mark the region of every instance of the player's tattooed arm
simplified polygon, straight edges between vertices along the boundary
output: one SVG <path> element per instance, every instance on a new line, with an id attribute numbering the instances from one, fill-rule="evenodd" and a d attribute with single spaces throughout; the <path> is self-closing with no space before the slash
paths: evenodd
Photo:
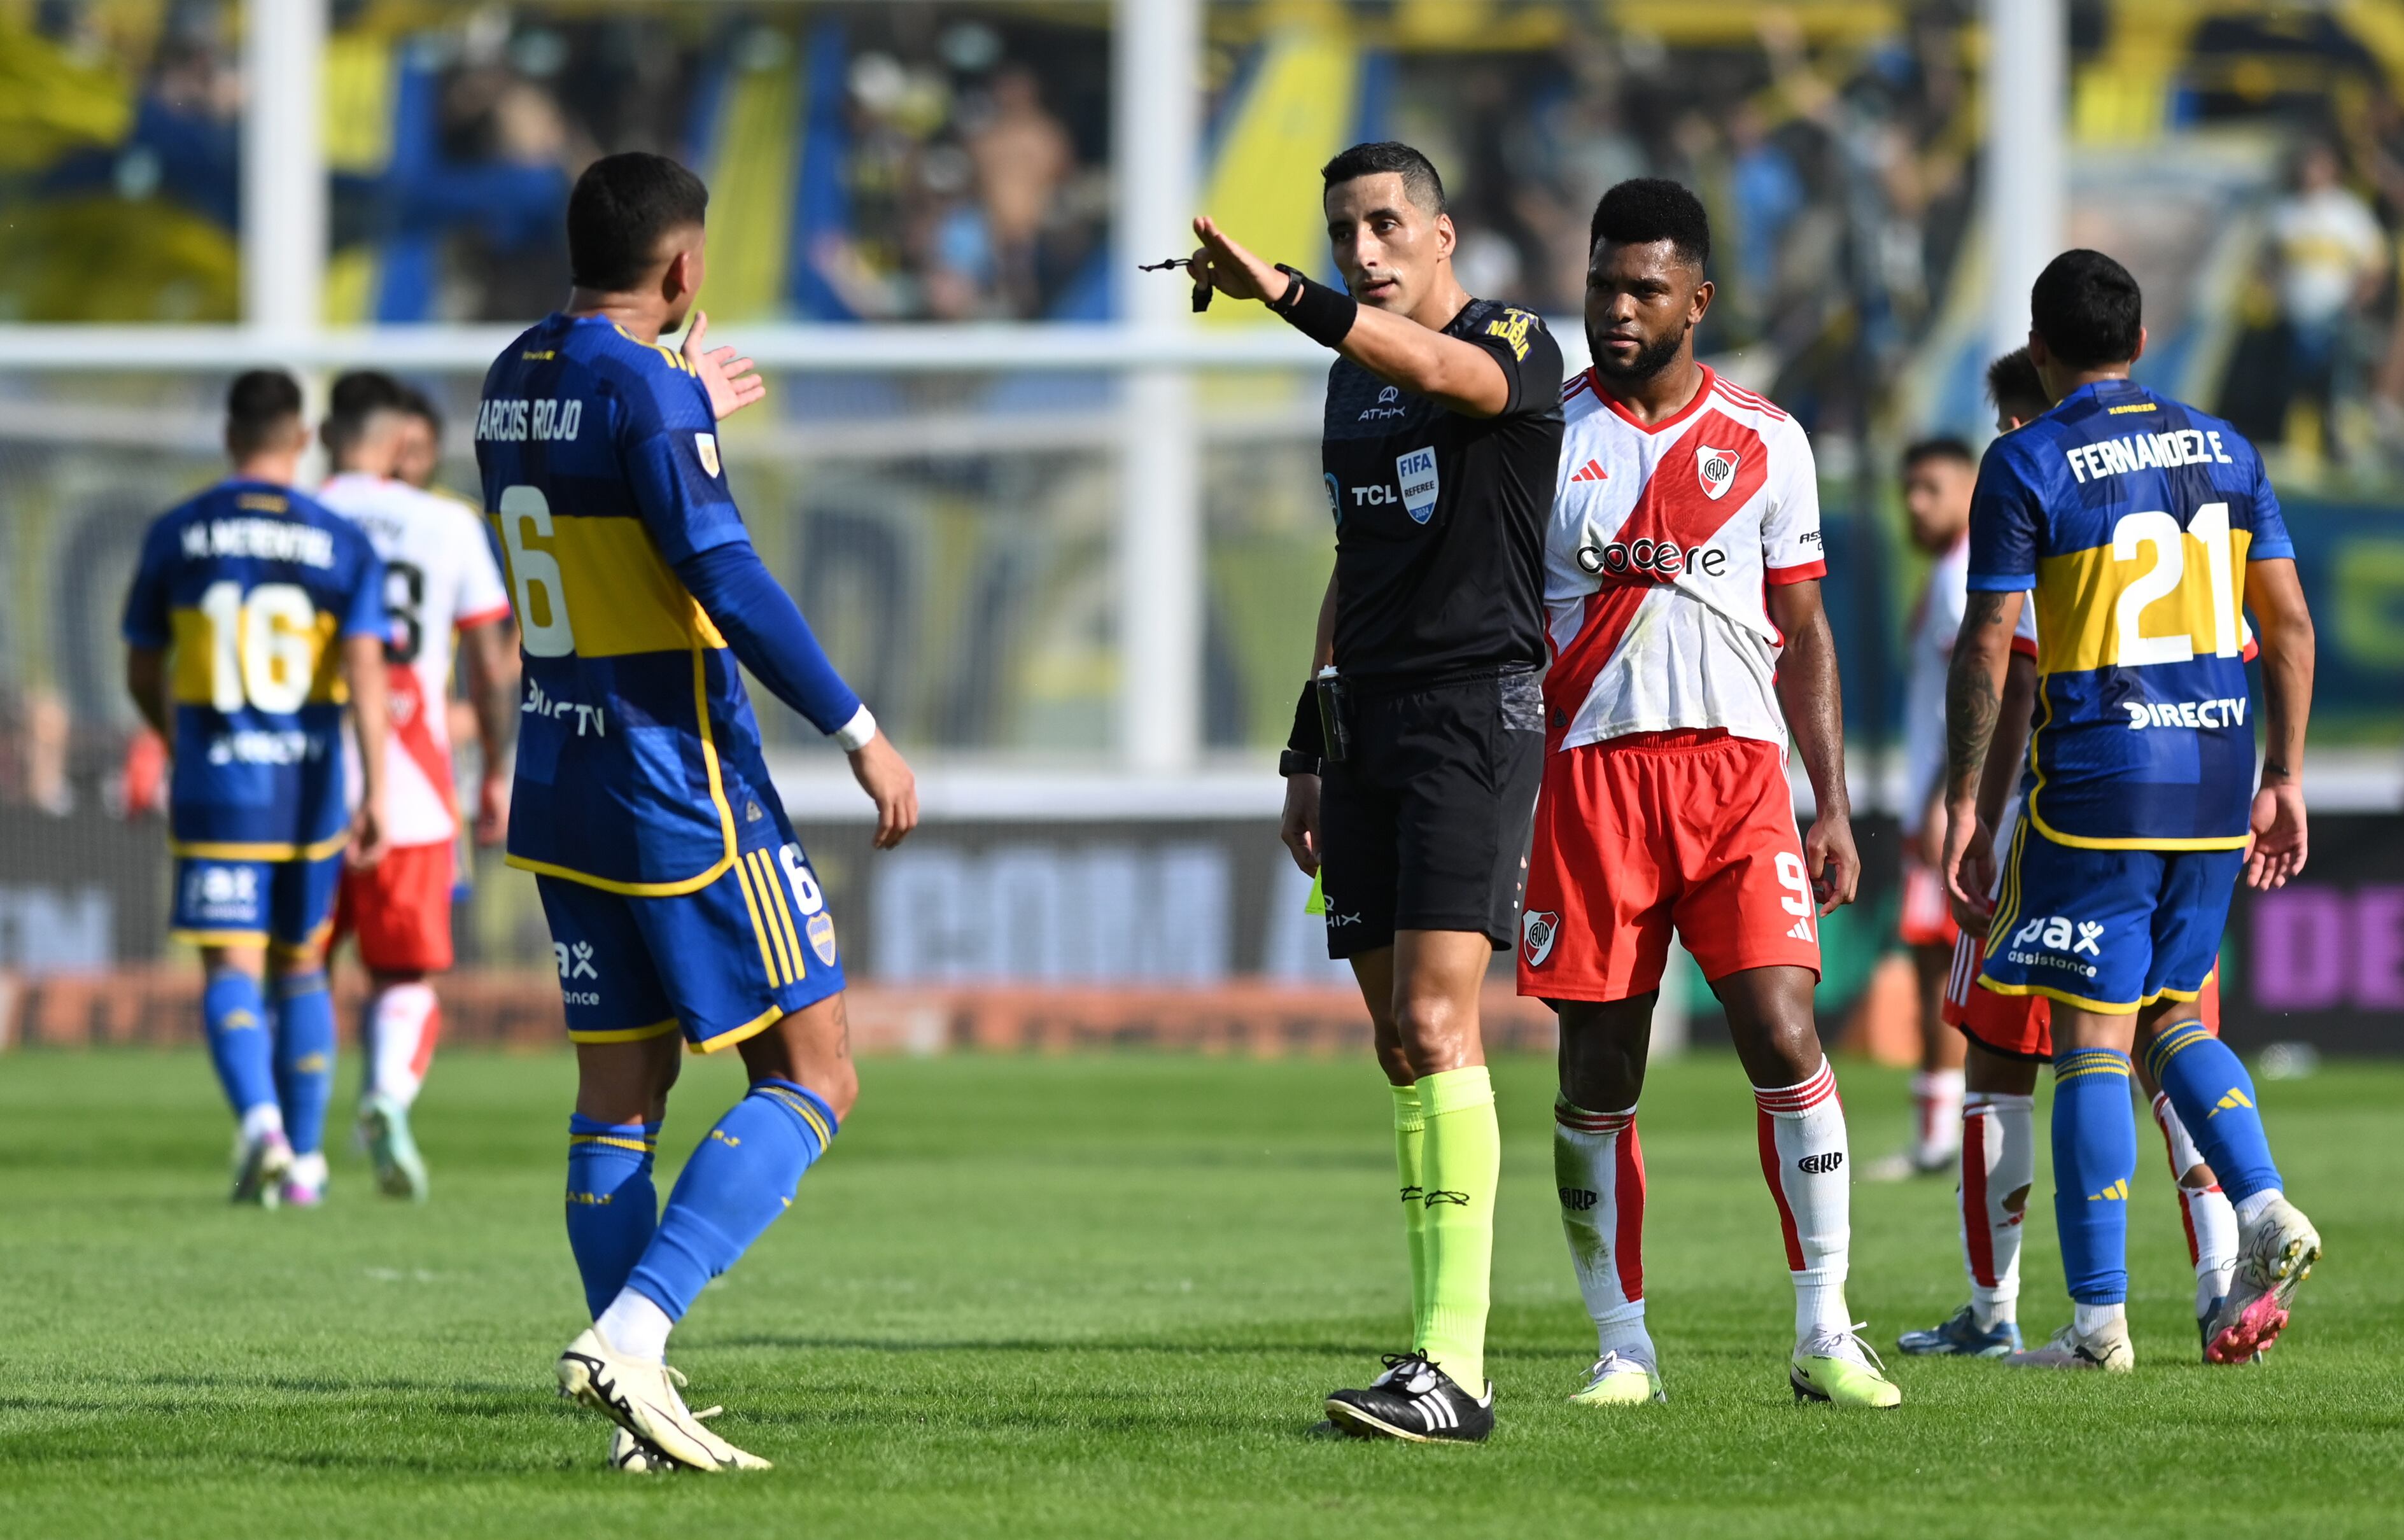
<path id="1" fill-rule="evenodd" d="M 1955 915 L 1986 913 L 1993 877 L 1991 815 L 1981 817 L 1978 798 L 2001 717 L 2003 690 L 2011 651 L 2011 639 L 2025 595 L 1974 590 L 1967 595 L 1964 621 L 1952 651 L 1948 679 L 1946 799 L 1948 817 L 1940 871 Z"/>
<path id="2" fill-rule="evenodd" d="M 1946 801 L 1955 806 L 1974 800 L 2000 715 L 2002 684 L 2015 614 L 2006 618 L 2004 613 L 2007 601 L 2015 610 L 2022 595 L 1973 590 L 1967 596 L 1963 624 L 1950 658 L 1947 696 L 1947 744 Z"/>

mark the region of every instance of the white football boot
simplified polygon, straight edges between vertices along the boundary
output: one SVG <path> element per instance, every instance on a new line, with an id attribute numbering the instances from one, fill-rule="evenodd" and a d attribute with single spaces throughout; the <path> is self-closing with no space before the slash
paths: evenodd
<path id="1" fill-rule="evenodd" d="M 666 1365 L 623 1356 L 612 1350 L 595 1328 L 586 1328 L 563 1352 L 555 1365 L 562 1395 L 594 1409 L 680 1466 L 706 1472 L 772 1468 L 772 1463 L 737 1448 L 709 1431 L 684 1405 L 678 1390 L 685 1377 Z"/>
<path id="2" fill-rule="evenodd" d="M 2292 1298 L 2321 1256 L 2321 1239 L 2309 1220 L 2281 1195 L 2274 1195 L 2242 1239 L 2238 1267 L 2229 1290 L 2202 1326 L 2205 1361 L 2220 1365 L 2250 1362 L 2271 1348 L 2287 1324 Z"/>
<path id="3" fill-rule="evenodd" d="M 2129 1373 L 2134 1370 L 2133 1348 L 2125 1316 L 2110 1321 L 2095 1332 L 2081 1336 L 2074 1323 L 2063 1326 L 2040 1347 L 2006 1355 L 2002 1361 L 2009 1366 Z"/>

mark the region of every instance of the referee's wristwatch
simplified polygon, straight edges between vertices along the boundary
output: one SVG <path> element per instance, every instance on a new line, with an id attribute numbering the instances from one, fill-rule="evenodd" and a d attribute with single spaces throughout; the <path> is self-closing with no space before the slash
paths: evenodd
<path id="1" fill-rule="evenodd" d="M 1279 773 L 1282 778 L 1299 775 L 1320 776 L 1322 772 L 1322 763 L 1320 757 L 1287 749 L 1280 751 Z"/>

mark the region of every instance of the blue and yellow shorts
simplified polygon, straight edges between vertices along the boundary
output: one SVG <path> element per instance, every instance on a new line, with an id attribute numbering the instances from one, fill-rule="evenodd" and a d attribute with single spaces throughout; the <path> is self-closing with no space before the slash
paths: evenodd
<path id="1" fill-rule="evenodd" d="M 175 862 L 171 933 L 175 939 L 202 946 L 263 945 L 281 958 L 322 955 L 331 928 L 333 907 L 343 864 L 342 842 L 338 842 L 330 854 L 278 860 L 245 860 L 178 854 Z"/>
<path id="2" fill-rule="evenodd" d="M 690 1047 L 706 1053 L 743 1042 L 786 1015 L 842 991 L 846 985 L 833 923 L 803 847 L 780 817 L 753 825 L 762 836 L 739 847 L 736 861 L 712 882 L 691 893 L 669 897 L 630 896 L 544 874 L 537 878 L 550 927 L 570 1038 L 579 1043 L 628 1042 L 682 1031 Z"/>
<path id="3" fill-rule="evenodd" d="M 2235 881 L 2243 869 L 2243 849 L 2171 850 L 2085 848 L 2058 844 L 2034 831 L 2024 813 L 2013 836 L 1980 974 L 1985 987 L 2006 995 L 2040 995 L 2081 1009 L 2126 1015 L 2162 999 L 2195 1000 L 2216 964 Z"/>

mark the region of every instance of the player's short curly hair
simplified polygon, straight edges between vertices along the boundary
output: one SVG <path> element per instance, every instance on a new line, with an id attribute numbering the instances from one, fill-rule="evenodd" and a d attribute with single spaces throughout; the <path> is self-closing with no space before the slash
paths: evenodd
<path id="1" fill-rule="evenodd" d="M 566 231 L 573 282 L 580 287 L 603 292 L 622 292 L 636 287 L 658 259 L 661 242 L 677 230 L 704 224 L 707 202 L 706 187 L 695 174 L 666 157 L 646 152 L 625 152 L 598 159 L 580 175 L 569 197 Z"/>
<path id="2" fill-rule="evenodd" d="M 241 458 L 269 447 L 303 414 L 303 394 L 292 375 L 281 370 L 252 370 L 238 375 L 229 388 L 227 399 L 226 443 L 231 454 Z"/>
<path id="3" fill-rule="evenodd" d="M 1418 149 L 1395 140 L 1358 144 L 1338 153 L 1322 167 L 1323 190 L 1364 176 L 1385 174 L 1400 175 L 1405 196 L 1430 217 L 1443 216 L 1448 209 L 1443 183 L 1433 162 Z"/>
<path id="4" fill-rule="evenodd" d="M 1596 206 L 1590 222 L 1589 253 L 1605 239 L 1620 245 L 1644 245 L 1668 240 L 1678 257 L 1700 270 L 1708 266 L 1712 245 L 1708 214 L 1699 199 L 1684 185 L 1665 178 L 1641 177 L 1622 181 L 1606 191 Z"/>
<path id="5" fill-rule="evenodd" d="M 2135 357 L 2142 337 L 2142 294 L 2136 280 L 2120 263 L 2100 251 L 2076 247 L 2054 258 L 2037 277 L 2031 293 L 2032 327 L 2055 357 L 2075 370 L 2125 363 Z"/>

